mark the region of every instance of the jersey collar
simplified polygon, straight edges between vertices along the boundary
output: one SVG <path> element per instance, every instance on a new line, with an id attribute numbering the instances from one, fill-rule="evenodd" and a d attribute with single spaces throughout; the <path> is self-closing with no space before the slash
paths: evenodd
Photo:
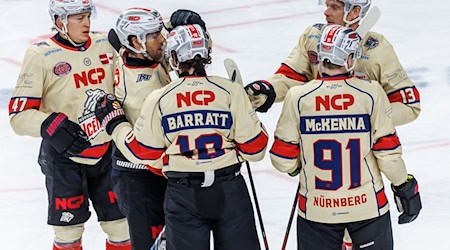
<path id="1" fill-rule="evenodd" d="M 347 73 L 334 75 L 330 75 L 323 73 L 322 76 L 318 76 L 318 80 L 329 81 L 341 80 L 345 80 L 350 78 L 352 77 L 352 73 Z"/>
<path id="2" fill-rule="evenodd" d="M 88 38 L 88 41 L 77 47 L 74 46 L 68 41 L 57 34 L 51 38 L 51 40 L 61 47 L 62 47 L 68 50 L 75 51 L 86 51 L 90 46 L 92 42 L 91 39 L 91 37 Z"/>

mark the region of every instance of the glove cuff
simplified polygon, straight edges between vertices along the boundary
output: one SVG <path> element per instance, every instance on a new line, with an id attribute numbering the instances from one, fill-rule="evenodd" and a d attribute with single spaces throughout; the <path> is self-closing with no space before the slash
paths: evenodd
<path id="1" fill-rule="evenodd" d="M 62 125 L 68 118 L 64 113 L 60 113 L 54 112 L 49 116 L 45 119 L 41 126 L 41 137 L 45 139 L 49 139 L 54 135 L 56 131 L 60 129 Z"/>

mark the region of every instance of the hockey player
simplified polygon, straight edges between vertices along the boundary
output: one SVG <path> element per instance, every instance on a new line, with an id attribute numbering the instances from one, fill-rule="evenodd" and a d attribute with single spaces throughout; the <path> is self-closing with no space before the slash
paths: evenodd
<path id="1" fill-rule="evenodd" d="M 330 25 L 325 28 L 319 42 L 318 51 L 319 69 L 320 77 L 300 86 L 292 87 L 287 94 L 275 133 L 275 141 L 270 151 L 272 162 L 275 168 L 284 173 L 299 174 L 300 179 L 299 206 L 297 223 L 298 249 L 340 249 L 345 228 L 353 239 L 354 249 L 393 249 L 393 242 L 388 200 L 385 194 L 381 172 L 391 181 L 397 206 L 402 213 L 399 217 L 399 224 L 408 223 L 416 219 L 421 209 L 421 203 L 416 179 L 407 173 L 401 154 L 401 146 L 391 119 L 392 110 L 389 101 L 379 83 L 375 81 L 365 81 L 353 76 L 351 71 L 360 55 L 360 38 L 352 29 L 337 25 Z"/>
<path id="2" fill-rule="evenodd" d="M 414 121 L 420 113 L 420 99 L 419 92 L 411 81 L 400 63 L 392 46 L 383 35 L 370 31 L 362 40 L 362 57 L 354 70 L 357 78 L 375 80 L 379 82 L 388 96 L 393 110 L 392 118 L 395 126 L 401 125 Z M 283 101 L 288 89 L 318 77 L 317 43 L 321 33 L 327 25 L 323 24 L 315 24 L 304 31 L 295 47 L 274 75 L 266 81 L 255 81 L 245 87 L 251 98 L 253 104 L 258 112 L 266 112 L 275 101 Z M 370 8 L 371 0 L 326 0 L 326 9 L 324 13 L 328 24 L 337 24 L 347 26 L 355 30 Z"/>
<path id="3" fill-rule="evenodd" d="M 91 0 L 49 0 L 49 10 L 56 34 L 52 37 L 30 47 L 26 53 L 16 87 L 9 105 L 10 123 L 16 134 L 43 138 L 38 161 L 45 176 L 48 196 L 48 224 L 52 225 L 55 233 L 53 250 L 82 250 L 81 238 L 84 230 L 84 224 L 90 216 L 89 199 L 92 203 L 103 231 L 107 234 L 106 250 L 131 250 L 127 221 L 119 209 L 111 185 L 111 162 L 110 137 L 103 130 L 94 113 L 95 104 L 100 97 L 113 91 L 114 79 L 114 52 L 105 35 L 90 32 L 90 19 L 95 13 L 95 8 Z"/>
<path id="4" fill-rule="evenodd" d="M 159 12 L 153 9 L 139 8 L 131 8 L 121 13 L 116 23 L 116 32 L 122 46 L 116 72 L 118 81 L 115 87 L 115 95 L 122 104 L 128 121 L 132 127 L 138 118 L 143 102 L 149 93 L 166 85 L 171 81 L 168 72 L 169 68 L 164 59 L 164 47 L 165 39 L 162 33 L 163 29 L 162 17 Z M 123 141 L 117 143 L 113 148 L 113 168 L 112 173 L 113 189 L 118 198 L 119 207 L 126 216 L 129 223 L 132 249 L 138 250 L 142 249 L 149 250 L 164 225 L 163 199 L 167 183 L 167 179 L 161 175 L 160 171 L 156 171 L 152 168 L 135 162 L 133 142 L 128 144 Z M 177 10 L 171 17 L 170 27 L 179 25 L 185 22 L 193 22 L 201 24 L 206 28 L 198 13 L 187 10 Z M 129 153 L 129 157 L 125 157 L 120 151 Z"/>
<path id="5" fill-rule="evenodd" d="M 180 78 L 162 89 L 153 91 L 147 98 L 134 128 L 137 141 L 135 145 L 141 147 L 140 157 L 142 162 L 161 169 L 168 178 L 168 183 L 164 206 L 168 249 L 210 249 L 210 232 L 213 232 L 215 249 L 260 249 L 251 202 L 244 180 L 240 173 L 241 163 L 245 160 L 257 161 L 263 158 L 267 142 L 267 136 L 242 86 L 221 77 L 207 76 L 204 68 L 211 60 L 204 31 L 197 25 L 177 26 L 168 36 L 166 54 L 173 68 L 178 70 Z M 131 130 L 114 97 L 107 96 L 103 101 L 102 106 L 110 110 L 101 123 L 109 130 L 113 130 L 113 136 Z"/>

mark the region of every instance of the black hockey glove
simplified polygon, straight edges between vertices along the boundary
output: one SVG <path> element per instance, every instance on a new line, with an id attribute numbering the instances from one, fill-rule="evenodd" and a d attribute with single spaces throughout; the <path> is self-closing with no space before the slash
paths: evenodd
<path id="1" fill-rule="evenodd" d="M 127 122 L 124 111 L 122 108 L 120 103 L 115 96 L 111 94 L 107 94 L 99 99 L 96 104 L 95 110 L 95 114 L 97 118 L 100 122 L 105 130 L 110 135 L 112 134 L 116 126 L 123 122 Z"/>
<path id="2" fill-rule="evenodd" d="M 394 197 L 397 207 L 398 211 L 402 213 L 399 217 L 398 222 L 399 224 L 403 224 L 411 222 L 417 218 L 422 207 L 420 196 L 418 188 L 418 184 L 416 180 L 413 175 L 408 175 L 407 181 L 399 186 L 395 186 L 391 185 L 392 189 L 394 193 Z"/>
<path id="3" fill-rule="evenodd" d="M 170 18 L 170 22 L 172 26 L 172 28 L 174 28 L 181 25 L 193 24 L 197 24 L 201 26 L 202 27 L 204 31 L 206 31 L 206 27 L 205 23 L 201 18 L 201 16 L 197 13 L 193 11 L 185 9 L 179 9 L 172 14 Z"/>
<path id="4" fill-rule="evenodd" d="M 245 86 L 245 89 L 248 94 L 253 106 L 256 111 L 265 113 L 272 106 L 275 101 L 276 95 L 273 86 L 268 82 L 263 80 L 259 80 L 251 83 Z"/>
<path id="5" fill-rule="evenodd" d="M 59 153 L 66 157 L 70 157 L 75 156 L 79 154 L 91 145 L 86 134 L 79 125 L 69 120 L 67 116 L 63 113 L 53 113 L 41 124 L 41 135 L 43 139 L 49 141 L 53 148 Z"/>

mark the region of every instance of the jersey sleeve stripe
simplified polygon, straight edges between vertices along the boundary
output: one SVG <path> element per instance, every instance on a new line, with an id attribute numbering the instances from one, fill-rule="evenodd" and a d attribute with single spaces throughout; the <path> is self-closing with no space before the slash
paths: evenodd
<path id="1" fill-rule="evenodd" d="M 275 73 L 276 74 L 281 74 L 291 79 L 303 82 L 307 82 L 308 80 L 306 76 L 297 72 L 285 64 L 283 63 L 280 67 Z"/>
<path id="2" fill-rule="evenodd" d="M 389 100 L 391 103 L 396 102 L 400 102 L 406 104 L 420 103 L 420 95 L 416 87 L 412 85 L 412 87 L 403 88 L 390 93 L 388 95 Z"/>
<path id="3" fill-rule="evenodd" d="M 283 141 L 277 138 L 275 138 L 275 140 L 270 151 L 270 153 L 279 157 L 287 159 L 295 159 L 300 153 L 300 148 L 298 144 L 294 144 L 286 142 Z"/>
<path id="4" fill-rule="evenodd" d="M 392 134 L 384 137 L 379 138 L 377 142 L 374 145 L 372 149 L 372 150 L 376 151 L 391 150 L 395 149 L 401 145 L 400 141 L 397 135 L 396 134 Z"/>
<path id="5" fill-rule="evenodd" d="M 244 143 L 242 143 L 238 144 L 239 151 L 240 151 L 245 154 L 252 155 L 259 153 L 265 149 L 267 145 L 268 139 L 267 135 L 263 132 L 260 132 L 257 136 Z"/>
<path id="6" fill-rule="evenodd" d="M 34 109 L 39 110 L 41 102 L 41 98 L 25 97 L 14 97 L 10 99 L 9 106 L 8 105 L 9 111 L 9 115 L 16 114 L 29 109 Z"/>
<path id="7" fill-rule="evenodd" d="M 109 148 L 110 142 L 106 142 L 106 143 L 98 145 L 94 145 L 84 150 L 83 152 L 76 156 L 77 157 L 93 159 L 99 159 L 103 157 L 103 156 Z"/>
<path id="8" fill-rule="evenodd" d="M 130 142 L 126 142 L 126 146 L 135 157 L 142 160 L 156 160 L 160 158 L 161 156 L 165 151 L 165 149 L 159 148 L 155 148 L 144 145 L 136 140 L 136 138 L 132 138 L 134 139 Z"/>

